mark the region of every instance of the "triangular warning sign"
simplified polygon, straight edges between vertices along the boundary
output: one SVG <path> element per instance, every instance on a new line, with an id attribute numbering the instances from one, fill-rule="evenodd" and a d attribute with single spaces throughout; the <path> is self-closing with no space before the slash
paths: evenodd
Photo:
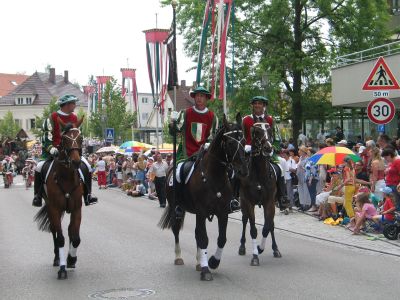
<path id="1" fill-rule="evenodd" d="M 379 57 L 379 58 L 363 86 L 363 90 L 391 90 L 400 89 L 400 87 L 398 83 L 385 61 L 383 57 Z"/>

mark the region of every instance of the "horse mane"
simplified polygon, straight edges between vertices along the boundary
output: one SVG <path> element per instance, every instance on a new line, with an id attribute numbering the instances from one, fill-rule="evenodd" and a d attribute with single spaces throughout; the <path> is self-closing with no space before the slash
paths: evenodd
<path id="1" fill-rule="evenodd" d="M 72 123 L 67 123 L 63 129 L 63 133 L 66 133 L 73 128 L 74 128 L 74 124 Z"/>

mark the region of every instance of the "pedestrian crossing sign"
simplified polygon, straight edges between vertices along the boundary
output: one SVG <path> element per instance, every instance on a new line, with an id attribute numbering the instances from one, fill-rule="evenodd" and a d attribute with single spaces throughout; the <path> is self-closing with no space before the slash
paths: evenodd
<path id="1" fill-rule="evenodd" d="M 114 140 L 114 128 L 106 128 L 106 140 L 110 142 L 113 142 Z"/>
<path id="2" fill-rule="evenodd" d="M 397 81 L 385 61 L 383 57 L 379 57 L 371 72 L 363 86 L 362 90 L 393 90 L 400 89 L 400 87 Z"/>

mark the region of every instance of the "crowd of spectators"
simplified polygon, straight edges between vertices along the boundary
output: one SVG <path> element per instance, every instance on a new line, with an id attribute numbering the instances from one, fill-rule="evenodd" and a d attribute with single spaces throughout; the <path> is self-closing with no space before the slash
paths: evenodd
<path id="1" fill-rule="evenodd" d="M 299 148 L 295 147 L 292 139 L 282 145 L 281 157 L 285 159 L 281 165 L 285 173 L 288 198 L 290 202 L 291 209 L 297 209 L 314 215 L 328 224 L 349 223 L 348 227 L 357 235 L 369 220 L 375 224 L 375 229 L 382 228 L 382 224 L 395 221 L 395 211 L 400 210 L 400 155 L 400 139 L 390 139 L 386 134 L 381 134 L 376 141 L 369 138 L 364 141 L 359 140 L 355 143 L 348 143 L 344 138 L 342 131 L 337 129 L 338 136 L 326 137 L 323 130 L 313 142 L 301 133 L 298 140 Z M 314 153 L 328 146 L 338 146 L 350 148 L 357 156 L 353 158 L 349 156 L 344 158 L 343 163 L 335 166 L 316 164 L 310 158 Z"/>
<path id="2" fill-rule="evenodd" d="M 119 154 L 100 155 L 96 154 L 90 154 L 88 160 L 93 169 L 94 179 L 98 181 L 99 189 L 106 189 L 110 187 L 119 188 L 129 196 L 135 197 L 144 196 L 152 200 L 158 200 L 161 207 L 165 207 L 166 203 L 165 187 L 166 175 L 169 167 L 172 161 L 172 154 L 169 153 L 164 156 L 160 153 L 153 149 L 148 155 L 141 153 L 134 153 L 130 156 Z"/>

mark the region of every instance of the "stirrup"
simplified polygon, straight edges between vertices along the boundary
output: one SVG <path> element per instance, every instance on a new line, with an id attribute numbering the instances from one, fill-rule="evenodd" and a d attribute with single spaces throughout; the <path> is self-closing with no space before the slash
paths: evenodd
<path id="1" fill-rule="evenodd" d="M 235 199 L 232 199 L 230 202 L 230 209 L 231 213 L 232 213 L 241 209 L 239 201 Z"/>

